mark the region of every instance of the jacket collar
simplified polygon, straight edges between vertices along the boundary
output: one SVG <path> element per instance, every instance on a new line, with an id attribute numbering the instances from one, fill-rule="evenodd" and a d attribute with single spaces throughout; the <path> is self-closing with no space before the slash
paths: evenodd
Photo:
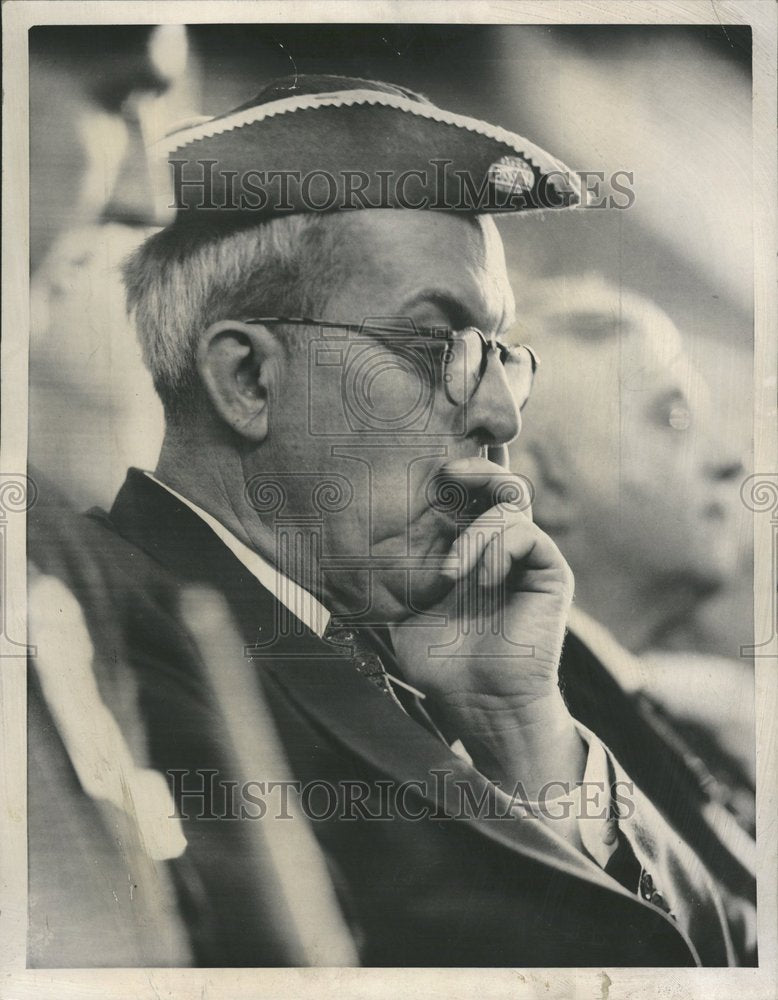
<path id="1" fill-rule="evenodd" d="M 329 612 L 314 596 L 284 574 L 238 538 L 212 515 L 147 471 L 145 476 L 163 488 L 205 522 L 222 542 L 263 586 L 297 618 L 317 635 L 323 636 L 331 616 Z"/>

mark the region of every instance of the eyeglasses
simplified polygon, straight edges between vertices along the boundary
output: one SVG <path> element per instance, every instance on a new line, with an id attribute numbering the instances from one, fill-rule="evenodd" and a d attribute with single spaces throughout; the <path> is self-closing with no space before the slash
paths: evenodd
<path id="1" fill-rule="evenodd" d="M 243 321 L 249 324 L 277 324 L 318 327 L 324 329 L 337 329 L 349 333 L 377 335 L 390 349 L 405 348 L 415 343 L 441 345 L 441 381 L 447 398 L 453 405 L 463 405 L 471 400 L 482 380 L 487 368 L 490 353 L 495 353 L 503 366 L 510 385 L 517 398 L 528 394 L 540 361 L 534 349 L 524 344 L 509 346 L 492 337 L 488 338 L 476 327 L 471 326 L 459 331 L 444 327 L 418 327 L 410 320 L 408 326 L 390 325 L 341 323 L 306 317 L 286 317 L 276 316 L 251 318 Z"/>

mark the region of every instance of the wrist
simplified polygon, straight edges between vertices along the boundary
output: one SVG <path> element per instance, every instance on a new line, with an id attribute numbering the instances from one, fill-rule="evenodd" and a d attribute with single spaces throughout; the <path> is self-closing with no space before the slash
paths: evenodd
<path id="1" fill-rule="evenodd" d="M 530 798 L 551 781 L 571 785 L 582 778 L 586 748 L 557 688 L 545 696 L 536 698 L 520 708 L 482 704 L 477 709 L 472 706 L 466 711 L 454 711 L 449 703 L 444 710 L 445 729 L 455 738 L 460 739 L 479 771 L 491 780 L 511 790 L 519 783 Z M 436 705 L 433 699 L 429 708 L 435 713 Z"/>

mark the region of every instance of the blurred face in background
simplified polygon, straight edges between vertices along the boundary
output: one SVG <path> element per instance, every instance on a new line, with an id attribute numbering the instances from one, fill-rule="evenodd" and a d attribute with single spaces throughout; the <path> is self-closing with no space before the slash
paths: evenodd
<path id="1" fill-rule="evenodd" d="M 738 552 L 732 515 L 737 498 L 736 480 L 741 471 L 740 460 L 721 443 L 727 438 L 706 384 L 693 369 L 674 323 L 652 303 L 594 279 L 578 279 L 545 288 L 523 316 L 524 337 L 538 346 L 543 363 L 526 411 L 525 434 L 512 450 L 512 469 L 529 475 L 536 485 L 535 516 L 560 544 L 579 581 L 596 572 L 608 577 L 609 585 L 623 577 L 638 586 L 708 592 L 723 584 L 735 568 Z"/>
<path id="2" fill-rule="evenodd" d="M 45 471 L 75 507 L 109 506 L 130 465 L 154 467 L 163 436 L 162 410 L 142 361 L 134 330 L 127 318 L 119 265 L 155 227 L 169 221 L 169 211 L 159 212 L 169 198 L 155 200 L 145 146 L 166 121 L 181 117 L 188 101 L 186 81 L 186 29 L 179 25 L 146 26 L 58 27 L 35 27 L 30 33 L 30 259 L 30 463 Z"/>

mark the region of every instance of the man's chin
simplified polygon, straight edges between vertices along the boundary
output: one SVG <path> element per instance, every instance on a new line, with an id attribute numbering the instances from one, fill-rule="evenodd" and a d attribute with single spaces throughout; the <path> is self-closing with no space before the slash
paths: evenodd
<path id="1" fill-rule="evenodd" d="M 423 527 L 418 523 L 411 545 L 412 558 L 415 565 L 407 570 L 399 568 L 407 559 L 407 550 L 398 558 L 398 571 L 387 570 L 382 575 L 383 586 L 394 598 L 397 606 L 394 621 L 399 621 L 417 614 L 423 613 L 443 600 L 455 585 L 452 580 L 442 575 L 441 568 L 454 540 L 455 532 L 449 520 L 436 515 L 433 519 L 425 519 Z"/>
<path id="2" fill-rule="evenodd" d="M 347 619 L 353 616 L 354 623 L 368 623 L 376 625 L 389 625 L 426 612 L 444 598 L 452 589 L 455 583 L 441 575 L 439 570 L 383 569 L 372 574 L 372 580 L 365 572 L 352 581 L 352 585 L 346 592 L 342 587 L 337 594 L 331 593 L 325 604 L 338 616 Z M 371 596 L 369 606 L 364 602 L 367 594 Z"/>

